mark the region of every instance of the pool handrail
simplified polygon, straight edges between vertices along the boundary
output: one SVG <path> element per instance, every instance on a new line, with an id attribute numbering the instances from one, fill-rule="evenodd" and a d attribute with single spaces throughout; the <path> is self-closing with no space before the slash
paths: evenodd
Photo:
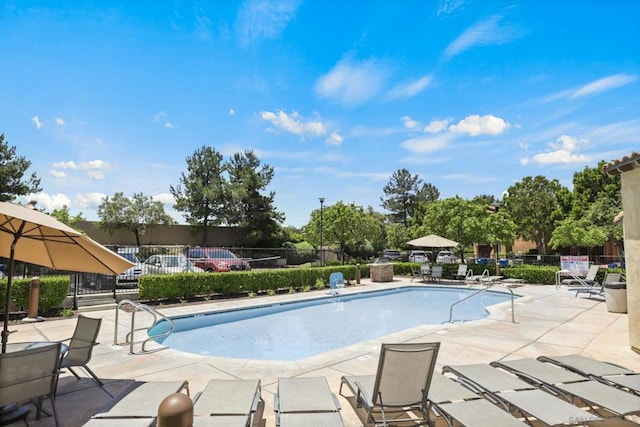
<path id="1" fill-rule="evenodd" d="M 154 340 L 168 336 L 173 332 L 174 326 L 173 320 L 145 304 L 141 304 L 127 299 L 124 299 L 117 304 L 115 316 L 114 345 L 118 345 L 118 328 L 119 322 L 118 320 L 120 308 L 124 305 L 129 305 L 134 307 L 131 317 L 131 330 L 127 334 L 124 341 L 130 344 L 130 354 L 134 354 L 134 346 L 135 342 L 134 335 L 135 331 L 149 330 L 159 323 L 166 321 L 169 326 L 169 330 L 159 334 L 150 335 L 143 341 L 141 348 L 142 352 L 146 351 L 145 347 L 148 342 Z M 135 329 L 135 316 L 138 311 L 144 311 L 152 315 L 154 320 L 152 325 L 149 327 Z"/>
<path id="2" fill-rule="evenodd" d="M 504 285 L 500 283 L 488 283 L 484 288 L 480 289 L 472 294 L 465 297 L 451 304 L 450 309 L 450 314 L 449 319 L 446 323 L 453 323 L 453 308 L 458 304 L 472 297 L 485 292 L 491 288 L 495 286 L 501 286 L 506 288 L 510 292 L 511 296 L 511 318 L 512 323 L 516 323 L 515 318 L 515 308 L 514 301 L 515 295 L 510 287 Z M 489 312 L 485 307 L 485 311 Z"/>

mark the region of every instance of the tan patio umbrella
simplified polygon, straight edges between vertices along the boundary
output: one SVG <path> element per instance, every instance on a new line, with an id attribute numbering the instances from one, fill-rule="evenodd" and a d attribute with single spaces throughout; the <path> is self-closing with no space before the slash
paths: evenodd
<path id="1" fill-rule="evenodd" d="M 407 242 L 407 244 L 418 247 L 433 248 L 450 248 L 458 246 L 459 243 L 443 237 L 436 235 L 432 234 L 426 236 L 415 239 Z"/>
<path id="2" fill-rule="evenodd" d="M 0 257 L 8 258 L 7 287 L 5 298 L 5 312 L 2 336 L 2 353 L 5 353 L 9 334 L 8 330 L 9 310 L 14 260 L 48 267 L 59 270 L 108 274 L 119 274 L 132 267 L 132 263 L 72 228 L 60 222 L 49 215 L 30 208 L 0 201 Z"/>

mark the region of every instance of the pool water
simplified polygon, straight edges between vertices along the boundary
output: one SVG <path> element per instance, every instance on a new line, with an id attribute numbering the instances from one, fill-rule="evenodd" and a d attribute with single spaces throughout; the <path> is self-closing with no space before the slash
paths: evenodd
<path id="1" fill-rule="evenodd" d="M 174 318 L 174 332 L 159 342 L 165 346 L 191 353 L 234 358 L 293 361 L 422 325 L 440 324 L 449 320 L 450 305 L 478 291 L 474 289 L 454 288 L 409 287 L 390 290 L 370 292 L 298 302 L 284 303 L 260 307 Z M 510 294 L 487 291 L 473 297 L 455 306 L 452 317 L 456 321 L 476 320 L 488 316 L 485 307 L 510 300 Z M 150 334 L 168 327 L 160 324 Z"/>

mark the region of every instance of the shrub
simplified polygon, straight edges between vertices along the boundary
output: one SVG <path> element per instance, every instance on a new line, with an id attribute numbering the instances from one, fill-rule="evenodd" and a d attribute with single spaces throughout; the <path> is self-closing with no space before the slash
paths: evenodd
<path id="1" fill-rule="evenodd" d="M 38 304 L 39 314 L 45 314 L 55 308 L 61 307 L 65 299 L 69 292 L 70 284 L 70 276 L 48 276 L 40 278 L 39 299 Z M 19 279 L 13 278 L 12 283 L 11 302 L 18 310 L 27 310 L 29 302 L 29 295 L 31 284 L 31 279 Z M 5 298 L 7 283 L 7 279 L 0 281 L 0 291 L 1 299 L 0 306 L 4 311 Z"/>

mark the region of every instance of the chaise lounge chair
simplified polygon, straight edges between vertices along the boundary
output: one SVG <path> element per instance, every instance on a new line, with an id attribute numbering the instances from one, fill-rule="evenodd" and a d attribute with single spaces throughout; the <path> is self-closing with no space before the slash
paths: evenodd
<path id="1" fill-rule="evenodd" d="M 635 394 L 640 395 L 640 373 L 633 371 L 629 369 L 613 363 L 602 361 L 578 354 L 563 356 L 542 356 L 538 357 L 538 361 L 548 362 L 579 374 L 583 376 L 597 380 L 606 384 L 626 390 Z"/>
<path id="2" fill-rule="evenodd" d="M 189 395 L 188 383 L 185 381 L 152 381 L 154 382 L 136 383 L 132 386 L 133 390 L 127 393 L 121 398 L 111 403 L 101 412 L 93 416 L 91 420 L 84 425 L 88 427 L 128 426 L 131 421 L 131 426 L 153 425 L 157 416 L 158 408 L 163 399 L 171 394 L 184 391 Z"/>
<path id="3" fill-rule="evenodd" d="M 602 419 L 597 415 L 586 411 L 564 400 L 537 388 L 533 385 L 509 373 L 486 364 L 477 365 L 445 366 L 442 371 L 454 373 L 460 381 L 473 388 L 480 394 L 492 401 L 500 403 L 509 412 L 518 411 L 529 424 L 535 419 L 547 426 L 576 425 L 581 425 L 588 421 L 598 421 Z"/>
<path id="4" fill-rule="evenodd" d="M 340 404 L 336 397 L 330 390 L 325 377 L 313 377 L 311 378 L 279 378 L 277 392 L 275 396 L 274 407 L 276 415 L 276 426 L 283 427 L 338 427 L 344 425 L 340 413 Z"/>
<path id="5" fill-rule="evenodd" d="M 434 372 L 429 390 L 428 400 L 431 412 L 444 419 L 449 427 L 454 427 L 454 422 L 469 427 L 522 427 L 527 425 L 472 391 L 468 388 L 453 380 L 437 372 Z"/>
<path id="6" fill-rule="evenodd" d="M 467 276 L 468 271 L 468 267 L 467 264 L 460 264 L 459 263 L 457 272 L 452 274 L 451 276 L 452 280 L 465 280 Z"/>
<path id="7" fill-rule="evenodd" d="M 615 282 L 619 282 L 621 277 L 621 273 L 606 273 L 602 283 L 595 281 L 593 283 L 589 282 L 584 285 L 579 287 L 576 287 L 569 289 L 576 292 L 576 296 L 581 293 L 586 293 L 590 295 L 602 295 L 604 291 L 603 284 L 608 283 Z"/>
<path id="8" fill-rule="evenodd" d="M 366 412 L 368 423 L 386 426 L 388 421 L 398 422 L 402 420 L 419 421 L 423 424 L 429 424 L 428 403 L 428 392 L 434 370 L 440 343 L 416 343 L 382 344 L 380 356 L 376 375 L 360 376 L 342 376 L 340 390 L 342 396 L 342 386 L 346 384 L 355 398 L 356 407 L 362 407 Z M 408 411 L 414 411 L 421 414 L 421 418 L 416 418 L 417 414 L 413 413 L 411 417 L 406 416 Z M 404 414 L 405 418 L 395 418 Z"/>
<path id="9" fill-rule="evenodd" d="M 492 362 L 493 365 L 510 371 L 528 383 L 557 395 L 565 397 L 569 401 L 580 400 L 590 407 L 594 414 L 598 414 L 607 417 L 615 416 L 620 418 L 630 415 L 640 414 L 640 397 L 619 389 L 585 377 L 576 373 L 535 359 L 527 358 L 509 361 Z"/>
<path id="10" fill-rule="evenodd" d="M 202 425 L 226 427 L 252 427 L 253 419 L 261 399 L 260 394 L 260 380 L 211 380 L 203 391 L 194 396 L 194 426 Z"/>
<path id="11" fill-rule="evenodd" d="M 582 287 L 597 284 L 596 276 L 599 270 L 599 265 L 591 265 L 585 277 L 583 278 L 575 276 L 570 278 L 564 279 L 559 283 L 569 286 L 580 286 Z"/>

